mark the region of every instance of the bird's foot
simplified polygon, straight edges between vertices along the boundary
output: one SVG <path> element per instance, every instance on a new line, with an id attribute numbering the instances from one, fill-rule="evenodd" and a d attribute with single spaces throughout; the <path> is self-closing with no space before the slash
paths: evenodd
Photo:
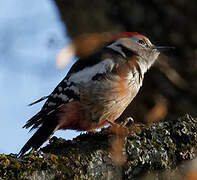
<path id="1" fill-rule="evenodd" d="M 120 125 L 125 127 L 129 127 L 134 124 L 134 119 L 131 117 L 127 117 L 124 121 L 120 122 Z"/>

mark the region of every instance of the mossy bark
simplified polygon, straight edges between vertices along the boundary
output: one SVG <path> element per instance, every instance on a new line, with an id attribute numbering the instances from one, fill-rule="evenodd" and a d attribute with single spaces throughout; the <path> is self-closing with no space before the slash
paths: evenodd
<path id="1" fill-rule="evenodd" d="M 184 176 L 183 167 L 179 170 L 179 166 L 184 161 L 194 159 L 196 155 L 197 147 L 197 119 L 187 115 L 176 120 L 154 123 L 144 126 L 133 124 L 127 129 L 131 130 L 127 137 L 124 137 L 124 147 L 122 151 L 126 158 L 124 162 L 118 163 L 115 161 L 110 149 L 114 148 L 118 150 L 119 146 L 112 147 L 115 139 L 120 137 L 120 135 L 114 134 L 108 129 L 104 129 L 100 132 L 82 134 L 72 140 L 66 140 L 59 138 L 53 137 L 48 145 L 40 150 L 43 152 L 36 152 L 25 156 L 20 159 L 16 159 L 14 155 L 0 155 L 0 177 L 3 179 L 138 179 L 148 174 L 152 176 L 166 176 L 164 172 L 168 171 L 168 178 L 172 176 L 174 180 L 181 175 Z M 121 154 L 116 154 L 117 157 Z"/>

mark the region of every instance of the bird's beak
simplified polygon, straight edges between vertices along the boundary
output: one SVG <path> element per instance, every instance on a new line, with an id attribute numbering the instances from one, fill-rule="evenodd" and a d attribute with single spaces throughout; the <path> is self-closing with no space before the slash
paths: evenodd
<path id="1" fill-rule="evenodd" d="M 154 49 L 156 49 L 161 52 L 163 52 L 173 50 L 175 49 L 175 47 L 165 46 L 155 46 Z"/>

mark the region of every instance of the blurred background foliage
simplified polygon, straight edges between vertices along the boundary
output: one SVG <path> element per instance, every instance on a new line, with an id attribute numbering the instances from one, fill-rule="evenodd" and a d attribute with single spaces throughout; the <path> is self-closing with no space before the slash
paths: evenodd
<path id="1" fill-rule="evenodd" d="M 188 1 L 184 0 L 176 0 L 172 1 L 168 0 L 139 0 L 126 0 L 122 1 L 114 0 L 92 0 L 91 2 L 87 1 L 71 0 L 55 0 L 61 15 L 61 17 L 67 28 L 68 35 L 73 39 L 83 34 L 92 33 L 114 32 L 131 31 L 135 31 L 143 34 L 150 38 L 152 42 L 158 45 L 167 45 L 176 47 L 176 50 L 166 55 L 161 55 L 154 67 L 146 74 L 144 84 L 138 95 L 120 118 L 121 120 L 128 116 L 132 116 L 136 121 L 145 122 L 159 121 L 165 119 L 173 119 L 185 114 L 188 113 L 195 117 L 197 114 L 197 94 L 196 90 L 197 86 L 197 32 L 196 34 L 197 25 L 196 21 L 197 13 L 196 9 L 197 5 L 197 1 L 193 0 Z M 88 48 L 85 45 L 84 49 Z"/>

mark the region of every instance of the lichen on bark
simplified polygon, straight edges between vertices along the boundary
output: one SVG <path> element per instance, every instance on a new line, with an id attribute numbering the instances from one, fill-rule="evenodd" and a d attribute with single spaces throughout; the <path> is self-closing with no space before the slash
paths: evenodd
<path id="1" fill-rule="evenodd" d="M 117 138 L 117 135 L 113 133 L 109 129 L 104 129 L 99 132 L 82 134 L 72 140 L 65 140 L 61 138 L 53 137 L 47 146 L 41 149 L 41 152 L 35 152 L 25 156 L 20 159 L 16 159 L 14 155 L 0 155 L 0 178 L 5 179 L 85 179 L 136 179 L 148 174 L 161 175 L 161 172 L 171 172 L 171 176 L 177 176 L 177 173 L 184 175 L 178 167 L 182 163 L 186 160 L 194 159 L 196 155 L 197 145 L 196 141 L 197 123 L 197 119 L 187 115 L 185 116 L 173 121 L 165 121 L 151 124 L 146 126 L 142 125 L 140 130 L 138 125 L 135 131 L 135 124 L 131 124 L 128 128 L 130 133 L 125 139 L 123 153 L 126 155 L 126 161 L 121 164 L 114 163 L 111 151 L 113 144 L 113 140 Z M 118 146 L 112 148 L 119 148 Z"/>

